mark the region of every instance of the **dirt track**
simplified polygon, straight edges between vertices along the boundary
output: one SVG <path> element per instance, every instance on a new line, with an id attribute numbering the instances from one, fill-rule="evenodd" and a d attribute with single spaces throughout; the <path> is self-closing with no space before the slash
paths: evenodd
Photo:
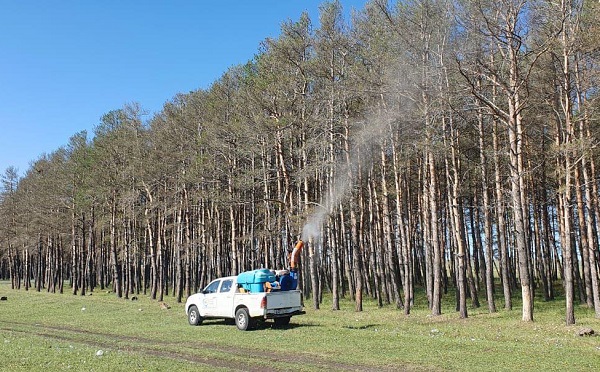
<path id="1" fill-rule="evenodd" d="M 199 368 L 206 367 L 221 368 L 236 371 L 277 371 L 282 370 L 268 366 L 274 363 L 286 363 L 290 365 L 289 369 L 337 371 L 401 371 L 403 367 L 386 368 L 361 365 L 354 365 L 332 362 L 314 355 L 300 353 L 272 351 L 260 357 L 260 364 L 244 363 L 234 360 L 225 359 L 228 354 L 243 358 L 257 353 L 255 349 L 234 348 L 226 347 L 208 342 L 195 340 L 194 343 L 195 349 L 214 352 L 213 354 L 222 354 L 224 358 L 207 357 L 194 353 L 194 349 L 185 352 L 175 351 L 169 351 L 170 348 L 186 349 L 189 345 L 182 341 L 172 342 L 141 337 L 122 336 L 118 334 L 94 332 L 83 329 L 42 325 L 34 325 L 16 322 L 2 322 L 0 330 L 29 334 L 60 341 L 77 343 L 109 350 L 118 350 L 123 352 L 190 362 L 198 365 Z M 22 330 L 23 326 L 31 327 L 31 330 Z"/>

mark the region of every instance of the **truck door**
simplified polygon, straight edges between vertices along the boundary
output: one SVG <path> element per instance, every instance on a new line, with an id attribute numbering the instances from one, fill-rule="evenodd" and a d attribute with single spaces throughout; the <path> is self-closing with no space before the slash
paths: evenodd
<path id="1" fill-rule="evenodd" d="M 209 284 L 203 291 L 204 297 L 203 295 L 203 300 L 201 306 L 202 307 L 201 312 L 205 317 L 216 316 L 217 308 L 218 289 L 220 284 L 221 284 L 221 280 L 217 279 Z"/>
<path id="2" fill-rule="evenodd" d="M 217 314 L 214 316 L 223 317 L 231 317 L 232 315 L 233 298 L 235 290 L 234 287 L 234 279 L 224 279 L 221 284 L 217 298 L 216 311 Z"/>

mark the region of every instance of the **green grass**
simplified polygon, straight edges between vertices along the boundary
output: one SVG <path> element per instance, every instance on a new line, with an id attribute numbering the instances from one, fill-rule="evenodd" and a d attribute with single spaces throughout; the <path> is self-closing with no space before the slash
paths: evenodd
<path id="1" fill-rule="evenodd" d="M 581 337 L 575 334 L 582 328 L 589 327 L 600 333 L 600 320 L 594 318 L 593 311 L 582 306 L 576 308 L 577 326 L 564 326 L 564 301 L 536 302 L 533 323 L 522 323 L 519 300 L 515 299 L 514 310 L 488 314 L 484 301 L 479 309 L 469 308 L 469 319 L 460 319 L 454 309 L 453 294 L 444 299 L 443 315 L 432 318 L 419 293 L 419 302 L 409 317 L 391 306 L 377 308 L 375 301 L 364 301 L 364 312 L 356 313 L 352 302 L 342 299 L 340 311 L 331 311 L 331 299 L 327 297 L 319 310 L 312 310 L 310 300 L 306 301 L 306 315 L 293 318 L 291 327 L 280 329 L 264 326 L 249 332 L 238 331 L 235 326 L 222 321 L 207 321 L 200 327 L 189 326 L 181 304 L 174 303 L 172 298 L 165 299 L 172 309 L 162 311 L 157 302 L 140 295 L 138 301 L 119 299 L 107 292 L 96 292 L 91 296 L 78 296 L 10 290 L 9 283 L 0 282 L 0 296 L 7 296 L 9 300 L 0 302 L 0 370 L 23 371 L 43 368 L 47 371 L 63 370 L 110 371 L 221 370 L 283 370 L 310 371 L 337 370 L 451 370 L 487 371 L 546 370 L 591 371 L 600 369 L 600 337 Z"/>

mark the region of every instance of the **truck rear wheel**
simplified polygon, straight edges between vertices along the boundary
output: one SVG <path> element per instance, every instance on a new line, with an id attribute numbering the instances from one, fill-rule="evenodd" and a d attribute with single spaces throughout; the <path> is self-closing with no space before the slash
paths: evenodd
<path id="1" fill-rule="evenodd" d="M 245 308 L 240 308 L 236 311 L 235 318 L 235 322 L 238 329 L 244 331 L 251 329 L 254 323 L 253 319 L 249 316 L 249 311 Z"/>
<path id="2" fill-rule="evenodd" d="M 289 325 L 291 317 L 289 316 L 284 317 L 274 318 L 275 325 L 279 327 L 281 327 Z"/>
<path id="3" fill-rule="evenodd" d="M 200 315 L 198 309 L 195 305 L 193 305 L 189 308 L 188 313 L 188 321 L 190 325 L 196 326 L 201 324 L 203 320 L 203 319 Z"/>

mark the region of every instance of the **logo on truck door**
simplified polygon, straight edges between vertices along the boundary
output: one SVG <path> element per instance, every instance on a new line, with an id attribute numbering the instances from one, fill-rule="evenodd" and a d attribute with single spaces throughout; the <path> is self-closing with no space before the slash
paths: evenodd
<path id="1" fill-rule="evenodd" d="M 216 280 L 212 282 L 201 292 L 205 295 L 204 296 L 202 306 L 204 308 L 213 308 L 216 306 L 216 302 L 215 293 L 216 295 L 218 289 L 221 282 L 221 280 Z"/>

